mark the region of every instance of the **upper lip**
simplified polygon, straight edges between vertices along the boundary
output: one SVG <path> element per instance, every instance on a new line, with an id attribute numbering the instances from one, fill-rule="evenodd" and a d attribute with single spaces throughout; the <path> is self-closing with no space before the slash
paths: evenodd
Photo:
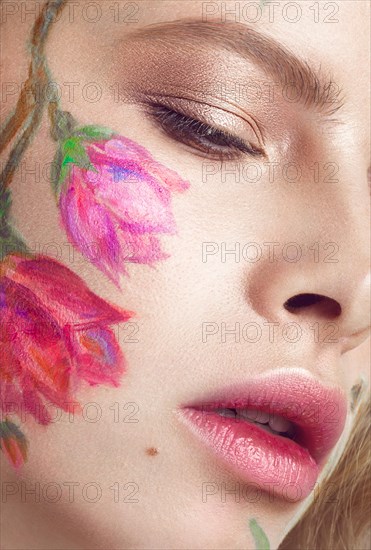
<path id="1" fill-rule="evenodd" d="M 194 409 L 208 413 L 222 408 L 241 409 L 250 409 L 267 412 L 272 415 L 279 415 L 293 423 L 295 428 L 294 444 L 305 447 L 320 468 L 326 457 L 338 440 L 344 428 L 347 411 L 347 404 L 343 391 L 336 387 L 323 385 L 309 374 L 280 370 L 257 378 L 253 378 L 241 384 L 226 388 L 215 392 L 207 398 L 184 405 L 182 409 Z"/>

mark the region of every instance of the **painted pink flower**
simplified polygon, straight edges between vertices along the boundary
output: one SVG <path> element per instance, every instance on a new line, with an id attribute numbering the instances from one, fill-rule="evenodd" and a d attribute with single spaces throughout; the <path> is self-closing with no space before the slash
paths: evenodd
<path id="1" fill-rule="evenodd" d="M 72 136 L 63 142 L 57 156 L 57 165 L 61 166 L 55 188 L 58 195 L 62 222 L 70 240 L 78 250 L 117 284 L 121 273 L 125 273 L 125 262 L 152 264 L 168 256 L 163 252 L 159 239 L 160 235 L 171 235 L 176 233 L 176 225 L 171 209 L 172 193 L 185 191 L 190 185 L 180 178 L 178 174 L 155 161 L 148 151 L 129 139 L 114 134 L 108 130 L 93 126 L 89 126 L 75 131 Z"/>
<path id="2" fill-rule="evenodd" d="M 0 339 L 2 359 L 0 369 L 0 408 L 3 413 L 31 413 L 40 424 L 50 424 L 51 418 L 46 403 L 68 411 L 80 382 L 84 381 L 91 385 L 106 384 L 117 386 L 125 369 L 125 360 L 110 325 L 127 321 L 132 314 L 111 305 L 91 292 L 78 276 L 53 259 L 41 256 L 33 257 L 10 254 L 0 264 Z M 2 441 L 1 445 L 19 459 L 22 454 L 18 454 L 14 438 L 7 441 Z"/>

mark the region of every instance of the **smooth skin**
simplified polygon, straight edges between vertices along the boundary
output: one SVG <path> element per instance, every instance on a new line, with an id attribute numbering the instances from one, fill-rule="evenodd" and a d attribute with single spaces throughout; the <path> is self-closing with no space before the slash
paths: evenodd
<path id="1" fill-rule="evenodd" d="M 213 391 L 277 369 L 300 369 L 324 383 L 344 390 L 350 407 L 352 387 L 362 376 L 367 386 L 370 377 L 368 332 L 369 322 L 369 134 L 369 2 L 335 1 L 336 15 L 324 11 L 323 3 L 301 2 L 302 14 L 295 23 L 295 12 L 284 12 L 285 1 L 265 6 L 260 20 L 253 24 L 240 14 L 239 23 L 268 35 L 333 78 L 343 91 L 344 106 L 335 116 L 337 123 L 326 125 L 313 110 L 279 99 L 258 106 L 228 97 L 221 102 L 211 91 L 205 95 L 222 114 L 232 109 L 239 119 L 256 120 L 265 131 L 267 156 L 281 167 L 291 162 L 302 167 L 302 180 L 287 181 L 280 170 L 272 183 L 264 166 L 259 182 L 239 181 L 231 174 L 223 181 L 220 169 L 205 179 L 205 163 L 217 162 L 190 147 L 172 140 L 144 116 L 136 102 L 120 102 L 114 93 L 118 85 L 131 80 L 153 54 L 150 41 L 131 54 L 129 35 L 150 24 L 205 16 L 206 2 L 154 0 L 137 2 L 136 22 L 114 22 L 118 3 L 122 17 L 129 17 L 125 3 L 96 2 L 102 12 L 85 11 L 87 2 L 77 1 L 74 12 L 66 8 L 50 34 L 46 52 L 51 73 L 62 91 L 62 107 L 83 124 L 104 125 L 145 146 L 155 158 L 191 182 L 189 191 L 172 199 L 179 234 L 161 239 L 171 258 L 155 266 L 128 265 L 129 277 L 123 278 L 121 291 L 76 252 L 72 259 L 65 234 L 60 229 L 58 211 L 44 168 L 55 153 L 46 115 L 13 181 L 13 217 L 17 228 L 32 247 L 56 257 L 81 276 L 93 291 L 117 305 L 138 312 L 136 335 L 124 327 L 119 337 L 129 365 L 120 388 L 85 388 L 78 394 L 86 414 L 72 417 L 66 414 L 46 429 L 27 418 L 23 428 L 31 443 L 30 459 L 19 475 L 2 462 L 2 480 L 17 493 L 6 497 L 2 505 L 2 549 L 17 549 L 242 549 L 255 547 L 248 521 L 256 517 L 274 550 L 311 500 L 294 505 L 263 495 L 252 503 L 222 491 L 244 487 L 236 475 L 221 466 L 177 419 L 179 406 L 207 397 Z M 19 85 L 25 80 L 29 60 L 25 45 L 36 16 L 19 10 L 1 23 L 1 80 Z M 218 82 L 242 82 L 241 69 L 246 66 L 246 78 L 269 80 L 258 69 L 221 50 L 218 63 L 211 49 L 209 73 Z M 334 342 L 325 342 L 329 310 L 315 304 L 290 313 L 283 304 L 299 293 L 321 294 L 341 305 L 342 314 L 334 319 L 338 331 Z M 244 243 L 258 243 L 264 252 L 258 262 L 221 254 L 222 244 Z M 252 322 L 261 326 L 261 336 L 255 344 L 228 334 L 223 343 L 222 322 L 228 328 Z M 351 431 L 354 419 L 350 411 L 345 430 L 322 475 L 332 470 Z M 292 321 L 304 330 L 296 344 L 285 338 L 281 328 Z M 2 95 L 2 121 L 15 105 L 17 94 Z M 297 243 L 305 252 L 298 262 L 290 261 L 287 243 Z M 177 46 L 168 47 L 168 82 L 172 82 L 171 67 L 176 67 Z M 325 182 L 325 163 L 335 163 L 338 182 Z M 219 332 L 203 341 L 203 323 L 216 323 Z M 225 127 L 246 139 L 246 125 L 239 127 L 236 119 Z M 217 483 L 217 493 L 204 500 L 204 483 Z M 216 253 L 202 258 L 203 243 L 217 243 Z M 279 323 L 273 343 L 264 323 L 268 320 Z M 326 261 L 328 243 L 336 243 L 335 263 Z M 274 263 L 263 243 L 278 243 Z M 316 323 L 325 331 L 317 341 L 308 325 Z M 313 164 L 321 166 L 319 181 L 313 181 Z M 40 489 L 40 503 L 27 490 Z M 22 9 L 32 10 L 36 3 L 27 0 Z M 225 2 L 226 8 L 235 9 L 237 2 Z M 197 68 L 200 61 L 196 53 L 191 63 Z M 315 262 L 315 243 L 319 243 L 319 256 Z M 221 22 L 221 11 L 213 17 Z M 243 156 L 239 163 L 252 161 Z M 94 90 L 102 95 L 94 99 Z"/>

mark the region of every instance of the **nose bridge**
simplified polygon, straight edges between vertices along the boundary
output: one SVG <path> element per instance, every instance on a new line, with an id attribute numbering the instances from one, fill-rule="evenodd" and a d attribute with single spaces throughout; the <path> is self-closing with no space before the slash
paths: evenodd
<path id="1" fill-rule="evenodd" d="M 339 258 L 337 274 L 340 280 L 339 291 L 343 294 L 338 296 L 342 307 L 341 326 L 343 333 L 348 336 L 363 331 L 370 325 L 370 205 L 367 181 L 368 170 L 366 168 L 361 174 L 359 166 L 351 176 L 350 171 L 346 172 L 349 179 L 345 181 L 338 193 L 338 204 L 337 211 L 339 215 Z"/>

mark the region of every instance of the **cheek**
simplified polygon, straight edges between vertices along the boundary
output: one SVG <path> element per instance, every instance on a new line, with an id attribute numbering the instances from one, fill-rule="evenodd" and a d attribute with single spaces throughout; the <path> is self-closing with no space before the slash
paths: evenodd
<path id="1" fill-rule="evenodd" d="M 171 193 L 185 191 L 190 186 L 177 173 L 156 161 L 147 150 L 129 139 L 115 134 L 106 128 L 97 126 L 79 126 L 69 113 L 59 109 L 58 101 L 54 100 L 53 109 L 49 109 L 52 134 L 57 143 L 57 150 L 49 195 L 54 195 L 60 212 L 60 224 L 65 231 L 69 241 L 78 252 L 120 288 L 119 276 L 128 274 L 125 263 L 137 263 L 152 264 L 169 256 L 161 248 L 160 237 L 164 234 L 172 235 L 176 233 L 176 225 L 171 210 Z M 20 237 L 14 237 L 13 219 L 8 218 L 9 208 L 3 208 L 6 232 L 0 236 L 13 246 L 2 260 L 1 271 L 1 315 L 13 318 L 20 314 L 19 299 L 24 301 L 22 313 L 27 320 L 27 331 L 39 326 L 44 319 L 49 332 L 41 336 L 37 330 L 25 335 L 23 330 L 17 331 L 14 349 L 10 350 L 10 338 L 6 332 L 10 374 L 6 379 L 5 405 L 16 395 L 20 408 L 30 413 L 39 424 L 50 424 L 52 419 L 39 413 L 46 398 L 58 408 L 67 411 L 77 389 L 77 381 L 83 381 L 92 386 L 103 384 L 118 386 L 125 369 L 125 361 L 115 334 L 110 327 L 128 319 L 131 313 L 109 304 L 89 290 L 84 281 L 62 263 L 52 260 L 45 250 L 36 250 Z M 27 442 L 21 430 L 6 420 L 0 422 L 0 434 L 1 446 L 10 462 L 17 468 L 27 459 Z M 49 345 L 53 328 L 54 346 Z M 95 245 L 95 256 L 91 252 L 91 243 Z M 40 216 L 40 204 L 36 212 Z"/>
<path id="2" fill-rule="evenodd" d="M 346 425 L 342 436 L 337 446 L 334 451 L 330 456 L 329 461 L 322 474 L 322 478 L 325 479 L 338 463 L 346 445 L 353 432 L 356 418 L 356 413 L 361 402 L 365 399 L 370 383 L 370 339 L 369 339 L 356 348 L 344 354 L 341 360 L 341 365 L 343 370 L 346 383 L 348 403 L 348 415 Z"/>

